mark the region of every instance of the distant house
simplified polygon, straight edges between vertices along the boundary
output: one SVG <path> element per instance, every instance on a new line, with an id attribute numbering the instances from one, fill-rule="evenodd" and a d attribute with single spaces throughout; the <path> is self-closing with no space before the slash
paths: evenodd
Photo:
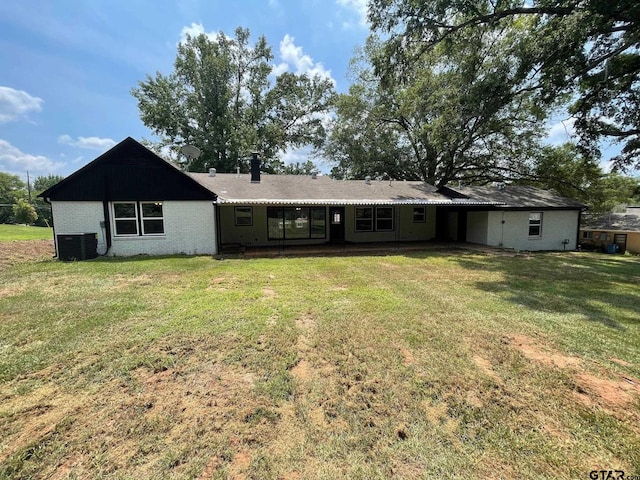
<path id="1" fill-rule="evenodd" d="M 270 175 L 261 174 L 259 159 L 253 157 L 250 174 L 208 173 L 184 173 L 131 138 L 127 139 L 40 195 L 52 205 L 57 248 L 76 235 L 87 233 L 97 240 L 97 254 L 105 255 L 215 254 L 225 246 L 307 245 L 333 243 L 457 241 L 524 250 L 570 250 L 576 248 L 579 221 L 584 205 L 539 189 L 515 186 L 440 188 L 418 181 L 395 181 L 387 179 L 335 180 L 325 176 Z"/>
<path id="2" fill-rule="evenodd" d="M 581 227 L 580 238 L 580 243 L 584 248 L 591 249 L 595 249 L 612 252 L 614 250 L 621 254 L 627 251 L 631 253 L 640 254 L 640 206 L 627 207 L 626 213 L 612 213 L 591 219 L 586 219 L 584 223 Z M 611 245 L 617 246 L 612 250 Z"/>

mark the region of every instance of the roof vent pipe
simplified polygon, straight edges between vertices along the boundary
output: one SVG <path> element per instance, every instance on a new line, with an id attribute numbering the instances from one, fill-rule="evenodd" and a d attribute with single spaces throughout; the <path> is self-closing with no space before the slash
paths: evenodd
<path id="1" fill-rule="evenodd" d="M 311 178 L 313 179 L 317 179 L 317 172 L 313 171 L 312 173 L 311 171 Z"/>
<path id="2" fill-rule="evenodd" d="M 365 179 L 365 183 L 367 184 L 371 184 L 371 176 L 366 176 Z"/>
<path id="3" fill-rule="evenodd" d="M 216 175 L 216 169 L 214 168 L 210 168 L 209 171 L 209 176 L 211 177 L 215 177 Z"/>
<path id="4" fill-rule="evenodd" d="M 236 176 L 239 177 L 240 177 L 240 166 L 237 166 L 236 169 Z"/>
<path id="5" fill-rule="evenodd" d="M 251 166 L 251 183 L 260 183 L 260 162 L 257 151 L 252 153 Z"/>

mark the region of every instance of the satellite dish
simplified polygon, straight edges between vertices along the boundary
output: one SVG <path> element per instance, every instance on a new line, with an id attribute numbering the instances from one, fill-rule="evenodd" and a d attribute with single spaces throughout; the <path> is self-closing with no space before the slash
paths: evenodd
<path id="1" fill-rule="evenodd" d="M 200 156 L 201 152 L 198 148 L 192 145 L 185 145 L 180 148 L 181 153 L 188 159 L 184 163 L 184 168 L 187 169 L 192 160 L 196 159 Z"/>
<path id="2" fill-rule="evenodd" d="M 190 145 L 185 145 L 180 148 L 181 153 L 186 156 L 188 160 L 196 159 L 200 156 L 201 152 L 197 147 Z"/>

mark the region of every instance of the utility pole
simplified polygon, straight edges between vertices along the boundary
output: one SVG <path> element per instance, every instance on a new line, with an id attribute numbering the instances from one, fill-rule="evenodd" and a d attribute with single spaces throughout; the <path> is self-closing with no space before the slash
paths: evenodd
<path id="1" fill-rule="evenodd" d="M 28 195 L 29 203 L 32 203 L 31 191 L 30 178 L 28 170 L 27 172 L 27 181 Z"/>

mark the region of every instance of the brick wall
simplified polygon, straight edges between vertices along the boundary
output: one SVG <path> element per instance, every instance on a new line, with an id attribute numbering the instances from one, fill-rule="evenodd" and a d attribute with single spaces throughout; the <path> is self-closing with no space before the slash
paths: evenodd
<path id="1" fill-rule="evenodd" d="M 189 255 L 202 254 L 216 254 L 215 208 L 211 201 L 165 201 L 163 205 L 164 224 L 165 234 L 161 236 L 112 237 L 112 245 L 109 255 L 128 256 L 143 254 L 156 255 L 185 254 Z M 105 229 L 99 225 L 104 219 L 102 202 L 51 202 L 56 235 L 76 233 L 98 233 L 98 254 L 105 254 L 106 248 Z"/>

